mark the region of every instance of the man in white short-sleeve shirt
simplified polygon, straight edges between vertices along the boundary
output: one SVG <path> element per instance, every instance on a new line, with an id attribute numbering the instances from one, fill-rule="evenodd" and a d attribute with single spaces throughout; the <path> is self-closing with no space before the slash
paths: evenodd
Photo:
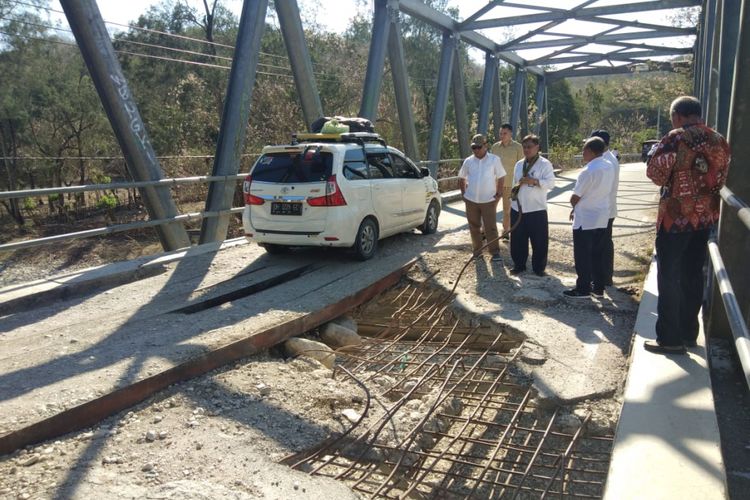
<path id="1" fill-rule="evenodd" d="M 567 296 L 573 298 L 588 298 L 592 293 L 596 296 L 602 296 L 604 289 L 604 262 L 601 256 L 603 252 L 610 212 L 610 196 L 614 179 L 614 166 L 602 157 L 606 147 L 601 137 L 591 137 L 584 143 L 583 158 L 587 163 L 585 168 L 578 178 L 570 202 L 573 208 L 570 216 L 572 220 L 575 268 L 577 275 L 576 288 L 562 292 Z"/>
<path id="2" fill-rule="evenodd" d="M 597 129 L 592 132 L 591 137 L 600 137 L 605 143 L 606 149 L 602 156 L 606 160 L 610 162 L 614 168 L 614 180 L 612 189 L 610 193 L 610 211 L 608 225 L 607 225 L 603 251 L 601 257 L 604 262 L 604 287 L 613 285 L 614 261 L 613 222 L 617 215 L 617 196 L 619 184 L 619 178 L 620 166 L 616 154 L 609 148 L 610 140 L 610 135 L 607 130 Z"/>
<path id="3" fill-rule="evenodd" d="M 466 215 L 470 232 L 474 254 L 478 255 L 482 246 L 481 226 L 484 226 L 488 247 L 493 261 L 501 261 L 499 248 L 496 215 L 498 201 L 502 198 L 503 183 L 506 172 L 499 157 L 488 152 L 485 136 L 478 134 L 473 137 L 471 146 L 473 155 L 465 159 L 459 171 L 460 187 L 466 206 Z"/>
<path id="4" fill-rule="evenodd" d="M 549 228 L 547 208 L 547 194 L 555 187 L 554 165 L 540 154 L 540 141 L 538 136 L 531 134 L 522 139 L 522 147 L 524 159 L 517 162 L 514 168 L 511 208 L 511 224 L 510 249 L 513 265 L 510 274 L 515 275 L 525 272 L 529 253 L 529 244 L 532 250 L 531 267 L 536 276 L 544 276 L 548 258 L 549 236 Z"/>

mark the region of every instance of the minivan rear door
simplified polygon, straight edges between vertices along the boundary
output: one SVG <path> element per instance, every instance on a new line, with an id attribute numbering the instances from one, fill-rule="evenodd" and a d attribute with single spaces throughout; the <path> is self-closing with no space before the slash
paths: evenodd
<path id="1" fill-rule="evenodd" d="M 305 200 L 326 195 L 326 184 L 332 173 L 333 156 L 331 152 L 322 151 L 320 146 L 308 146 L 266 151 L 258 160 L 251 171 L 250 193 L 262 199 L 265 203 L 258 205 L 250 205 L 250 219 L 253 227 L 260 232 L 284 234 L 318 234 L 325 229 L 328 208 L 324 206 L 310 206 Z"/>

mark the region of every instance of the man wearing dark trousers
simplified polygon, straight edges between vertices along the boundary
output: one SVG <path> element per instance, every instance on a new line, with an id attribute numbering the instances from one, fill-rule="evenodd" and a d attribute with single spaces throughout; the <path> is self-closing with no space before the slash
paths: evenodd
<path id="1" fill-rule="evenodd" d="M 617 196 L 619 185 L 619 179 L 620 167 L 618 158 L 609 147 L 610 141 L 610 134 L 605 129 L 599 129 L 592 132 L 591 137 L 599 137 L 605 142 L 605 150 L 602 156 L 605 160 L 612 164 L 614 169 L 614 179 L 612 189 L 610 193 L 610 212 L 601 257 L 603 259 L 604 271 L 604 286 L 613 286 L 614 262 L 613 223 L 617 215 Z"/>
<path id="2" fill-rule="evenodd" d="M 647 165 L 647 176 L 662 189 L 657 222 L 656 251 L 658 295 L 656 331 L 656 341 L 646 341 L 643 346 L 647 351 L 663 354 L 684 354 L 687 347 L 695 347 L 699 329 L 698 316 L 701 306 L 704 283 L 703 268 L 707 254 L 707 241 L 711 230 L 719 220 L 720 200 L 719 192 L 725 182 L 730 162 L 730 149 L 724 137 L 703 123 L 701 119 L 701 104 L 695 97 L 683 96 L 673 100 L 670 110 L 673 129 L 660 141 Z"/>
<path id="3" fill-rule="evenodd" d="M 552 164 L 539 154 L 539 138 L 535 135 L 527 135 L 522 141 L 524 159 L 517 162 L 514 168 L 511 209 L 511 227 L 515 227 L 511 233 L 510 244 L 511 257 L 514 265 L 509 273 L 516 275 L 525 271 L 529 252 L 529 242 L 532 249 L 532 269 L 537 276 L 544 276 L 547 260 L 549 239 L 548 230 L 547 194 L 555 186 L 555 178 Z"/>
<path id="4" fill-rule="evenodd" d="M 562 292 L 568 298 L 588 298 L 592 293 L 596 296 L 602 296 L 604 292 L 604 261 L 602 255 L 609 213 L 610 195 L 614 178 L 614 166 L 602 157 L 605 150 L 605 143 L 600 137 L 591 137 L 585 142 L 582 153 L 587 165 L 578 177 L 570 202 L 573 208 L 570 215 L 573 225 L 574 260 L 577 277 L 576 288 Z"/>

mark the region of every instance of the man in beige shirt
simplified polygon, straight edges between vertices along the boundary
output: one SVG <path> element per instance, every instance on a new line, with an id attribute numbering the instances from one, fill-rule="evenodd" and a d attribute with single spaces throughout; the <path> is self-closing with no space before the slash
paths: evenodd
<path id="1" fill-rule="evenodd" d="M 517 162 L 524 159 L 523 149 L 521 144 L 513 140 L 513 133 L 512 126 L 508 123 L 501 125 L 500 134 L 500 141 L 495 143 L 491 147 L 491 153 L 501 158 L 501 162 L 506 169 L 513 169 Z M 503 233 L 505 233 L 504 240 L 509 239 L 507 233 L 510 228 L 511 191 L 513 186 L 511 182 L 505 182 L 502 193 L 503 211 Z"/>

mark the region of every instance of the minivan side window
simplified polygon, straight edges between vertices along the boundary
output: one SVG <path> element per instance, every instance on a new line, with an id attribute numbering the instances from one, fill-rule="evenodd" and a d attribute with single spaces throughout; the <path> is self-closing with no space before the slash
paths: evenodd
<path id="1" fill-rule="evenodd" d="M 343 168 L 343 173 L 345 178 L 349 180 L 365 180 L 369 178 L 368 173 L 368 165 L 363 161 L 345 161 Z"/>
<path id="2" fill-rule="evenodd" d="M 343 171 L 344 177 L 349 180 L 365 180 L 369 178 L 368 171 L 368 165 L 365 160 L 364 152 L 360 149 L 350 149 L 345 152 Z"/>
<path id="3" fill-rule="evenodd" d="M 391 154 L 392 161 L 395 177 L 399 178 L 420 179 L 422 174 L 411 164 L 406 160 L 398 155 L 394 154 Z"/>
<path id="4" fill-rule="evenodd" d="M 374 179 L 381 178 L 393 178 L 394 176 L 393 168 L 388 154 L 383 152 L 384 153 L 368 153 L 367 156 L 369 167 L 370 178 Z"/>

